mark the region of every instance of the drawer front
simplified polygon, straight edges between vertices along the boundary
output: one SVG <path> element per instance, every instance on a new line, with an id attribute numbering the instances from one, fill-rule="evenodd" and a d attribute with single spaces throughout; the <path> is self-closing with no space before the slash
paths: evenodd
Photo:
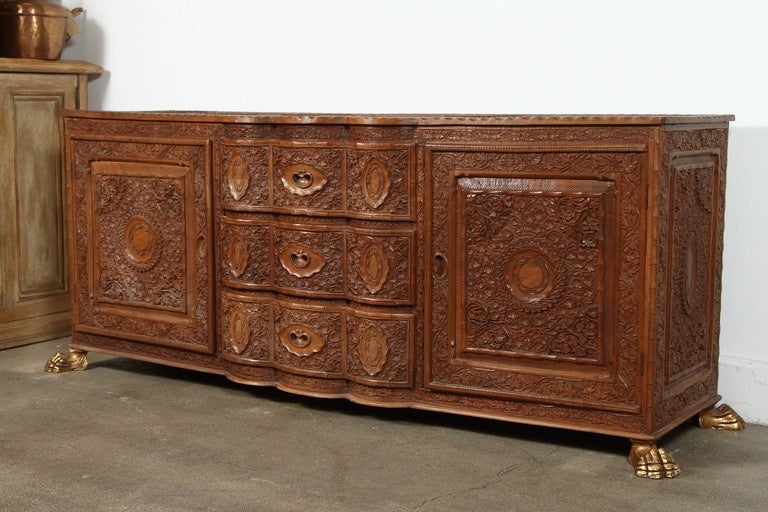
<path id="1" fill-rule="evenodd" d="M 220 275 L 224 284 L 231 287 L 244 289 L 269 287 L 271 283 L 270 257 L 271 229 L 267 226 L 259 224 L 238 222 L 232 220 L 220 219 L 219 239 L 220 257 Z"/>
<path id="2" fill-rule="evenodd" d="M 271 307 L 268 303 L 250 300 L 240 297 L 231 297 L 224 295 L 221 300 L 220 337 L 222 344 L 221 349 L 224 356 L 228 359 L 243 363 L 269 362 L 272 358 L 271 342 L 273 338 L 273 330 L 271 314 Z"/>
<path id="3" fill-rule="evenodd" d="M 343 311 L 332 306 L 308 306 L 281 304 L 274 304 L 274 336 L 275 364 L 295 373 L 333 378 L 342 377 L 342 353 Z"/>
<path id="4" fill-rule="evenodd" d="M 347 235 L 347 287 L 348 295 L 363 303 L 387 305 L 409 305 L 414 303 L 415 295 L 415 236 L 413 232 L 382 234 L 375 232 L 349 231 Z"/>
<path id="5" fill-rule="evenodd" d="M 414 361 L 413 348 L 414 320 L 411 314 L 373 314 L 356 311 L 349 314 L 347 321 L 346 372 L 349 379 L 363 384 L 390 387 L 407 387 L 412 385 Z"/>
<path id="6" fill-rule="evenodd" d="M 254 145 L 233 141 L 220 143 L 218 147 L 219 175 L 219 191 L 221 204 L 223 208 L 238 210 L 247 210 L 256 207 L 268 207 L 270 203 L 270 147 L 266 145 Z"/>
<path id="7" fill-rule="evenodd" d="M 319 211 L 344 213 L 342 171 L 343 150 L 339 148 L 313 147 L 285 147 L 275 146 L 273 150 L 274 170 L 273 168 L 274 206 L 281 208 L 289 208 L 300 211 Z"/>
<path id="8" fill-rule="evenodd" d="M 332 298 L 342 298 L 344 294 L 344 234 L 342 229 L 329 227 L 322 230 L 300 229 L 291 229 L 276 227 L 274 231 L 273 258 L 275 287 L 281 291 L 295 292 L 305 295 Z"/>
<path id="9" fill-rule="evenodd" d="M 414 174 L 414 151 L 412 146 L 389 149 L 348 149 L 346 158 L 347 194 L 347 208 L 349 212 L 363 214 L 367 216 L 381 216 L 406 219 L 414 218 L 415 185 Z"/>

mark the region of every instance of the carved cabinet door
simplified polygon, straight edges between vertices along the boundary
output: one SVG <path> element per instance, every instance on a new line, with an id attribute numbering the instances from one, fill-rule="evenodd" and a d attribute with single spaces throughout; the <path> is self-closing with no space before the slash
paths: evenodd
<path id="1" fill-rule="evenodd" d="M 432 177 L 431 236 L 431 338 L 428 345 L 427 385 L 433 389 L 570 407 L 574 406 L 634 414 L 640 411 L 639 311 L 642 294 L 640 236 L 643 202 L 640 192 L 645 158 L 637 149 L 538 148 L 480 148 L 472 150 L 433 149 L 429 156 Z"/>
<path id="2" fill-rule="evenodd" d="M 79 139 L 75 137 L 68 140 L 72 201 L 79 206 L 73 209 L 73 277 L 75 298 L 74 327 L 76 331 L 208 353 L 213 352 L 211 279 L 212 269 L 210 202 L 210 142 L 203 140 L 169 140 Z"/>

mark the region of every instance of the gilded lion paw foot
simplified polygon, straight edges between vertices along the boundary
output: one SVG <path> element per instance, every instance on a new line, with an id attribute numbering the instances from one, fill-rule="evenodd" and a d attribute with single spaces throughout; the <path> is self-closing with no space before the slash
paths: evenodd
<path id="1" fill-rule="evenodd" d="M 653 479 L 674 478 L 680 474 L 680 469 L 672 456 L 668 454 L 664 448 L 658 448 L 655 443 L 633 441 L 629 456 L 629 462 L 635 469 L 636 476 L 640 477 Z"/>
<path id="2" fill-rule="evenodd" d="M 87 359 L 87 352 L 71 348 L 69 353 L 65 354 L 58 352 L 49 359 L 45 366 L 45 372 L 50 373 L 60 373 L 72 371 L 81 371 L 86 369 L 88 364 Z"/>
<path id="3" fill-rule="evenodd" d="M 704 411 L 699 414 L 698 423 L 699 427 L 705 429 L 716 429 L 736 431 L 744 429 L 746 424 L 739 414 L 734 411 L 728 404 L 723 404 L 717 407 L 712 407 Z"/>

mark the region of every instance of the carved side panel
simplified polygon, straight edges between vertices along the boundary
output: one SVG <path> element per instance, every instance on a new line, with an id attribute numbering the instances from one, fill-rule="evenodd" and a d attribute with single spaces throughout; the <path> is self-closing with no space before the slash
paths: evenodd
<path id="1" fill-rule="evenodd" d="M 330 305 L 326 306 L 303 307 L 284 304 L 274 305 L 274 337 L 275 363 L 295 373 L 325 377 L 340 377 L 342 369 L 342 353 L 343 311 Z"/>
<path id="2" fill-rule="evenodd" d="M 310 296 L 323 296 L 331 298 L 344 297 L 344 233 L 342 228 L 323 230 L 310 230 L 308 225 L 306 229 L 274 228 L 274 248 L 273 261 L 275 286 L 279 289 Z"/>
<path id="3" fill-rule="evenodd" d="M 273 151 L 274 171 L 274 206 L 301 210 L 316 210 L 330 212 L 344 212 L 342 166 L 343 150 L 339 148 L 309 147 L 288 147 L 274 146 Z"/>
<path id="4" fill-rule="evenodd" d="M 208 353 L 213 351 L 210 242 L 209 181 L 210 144 L 204 141 L 198 143 L 163 141 L 154 143 L 74 139 L 72 143 L 73 201 L 81 206 L 74 211 L 74 258 L 75 330 L 114 336 L 149 343 L 175 346 Z"/>
<path id="5" fill-rule="evenodd" d="M 697 414 L 704 403 L 715 400 L 717 396 L 719 318 L 722 265 L 727 129 L 702 129 L 698 130 L 676 130 L 662 132 L 662 167 L 658 182 L 657 265 L 655 269 L 655 332 L 654 401 L 657 405 L 654 418 L 658 429 L 673 419 Z"/>
<path id="6" fill-rule="evenodd" d="M 271 306 L 265 302 L 237 300 L 225 294 L 222 298 L 221 303 L 220 325 L 219 326 L 222 352 L 226 358 L 241 363 L 266 362 L 271 360 L 271 343 L 273 338 L 272 331 Z"/>
<path id="7" fill-rule="evenodd" d="M 398 314 L 373 316 L 360 313 L 350 314 L 347 319 L 347 329 L 346 372 L 351 380 L 371 385 L 391 387 L 403 387 L 411 385 L 413 377 L 413 348 L 414 320 L 411 315 Z"/>
<path id="8" fill-rule="evenodd" d="M 639 412 L 639 325 L 642 303 L 642 240 L 640 231 L 643 207 L 642 178 L 645 163 L 644 154 L 631 145 L 621 151 L 591 150 L 580 152 L 559 152 L 554 148 L 542 152 L 484 151 L 479 147 L 462 153 L 445 148 L 430 154 L 432 181 L 431 319 L 432 331 L 429 339 L 427 377 L 429 387 L 453 392 L 482 394 L 632 413 Z M 633 430 L 645 420 L 631 414 L 620 420 Z"/>
<path id="9" fill-rule="evenodd" d="M 414 214 L 412 203 L 414 199 L 414 147 L 399 149 L 347 149 L 347 208 L 351 212 L 395 218 L 412 218 Z"/>
<path id="10" fill-rule="evenodd" d="M 217 146 L 217 169 L 220 174 L 220 196 L 221 206 L 226 209 L 241 210 L 247 210 L 256 207 L 270 206 L 270 182 L 269 161 L 270 151 L 268 146 L 251 145 L 245 141 L 225 141 Z"/>
<path id="11" fill-rule="evenodd" d="M 347 288 L 348 294 L 361 302 L 386 305 L 404 305 L 413 304 L 415 297 L 415 237 L 413 232 L 402 232 L 398 234 L 393 230 L 386 234 L 370 230 L 366 232 L 351 231 L 347 233 Z"/>
<path id="12" fill-rule="evenodd" d="M 219 274 L 226 285 L 231 287 L 244 289 L 269 287 L 271 282 L 270 251 L 271 228 L 252 221 L 239 221 L 235 219 L 221 218 L 219 224 L 219 255 L 220 265 Z"/>

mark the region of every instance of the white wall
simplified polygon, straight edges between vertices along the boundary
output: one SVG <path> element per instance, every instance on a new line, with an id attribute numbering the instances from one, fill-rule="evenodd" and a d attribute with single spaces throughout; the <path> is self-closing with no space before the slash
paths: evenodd
<path id="1" fill-rule="evenodd" d="M 768 141 L 768 30 L 768 4 L 761 0 L 651 0 L 639 1 L 555 0 L 461 1 L 456 0 L 278 1 L 232 0 L 220 3 L 198 0 L 64 0 L 65 6 L 83 6 L 87 13 L 79 19 L 82 31 L 65 50 L 64 59 L 85 59 L 104 66 L 106 73 L 91 84 L 91 108 L 113 110 L 187 109 L 192 110 L 350 112 L 569 113 L 734 113 L 737 119 L 731 129 L 721 343 L 721 393 L 748 421 L 768 424 L 768 210 L 761 201 L 768 182 L 766 159 L 760 151 Z"/>

